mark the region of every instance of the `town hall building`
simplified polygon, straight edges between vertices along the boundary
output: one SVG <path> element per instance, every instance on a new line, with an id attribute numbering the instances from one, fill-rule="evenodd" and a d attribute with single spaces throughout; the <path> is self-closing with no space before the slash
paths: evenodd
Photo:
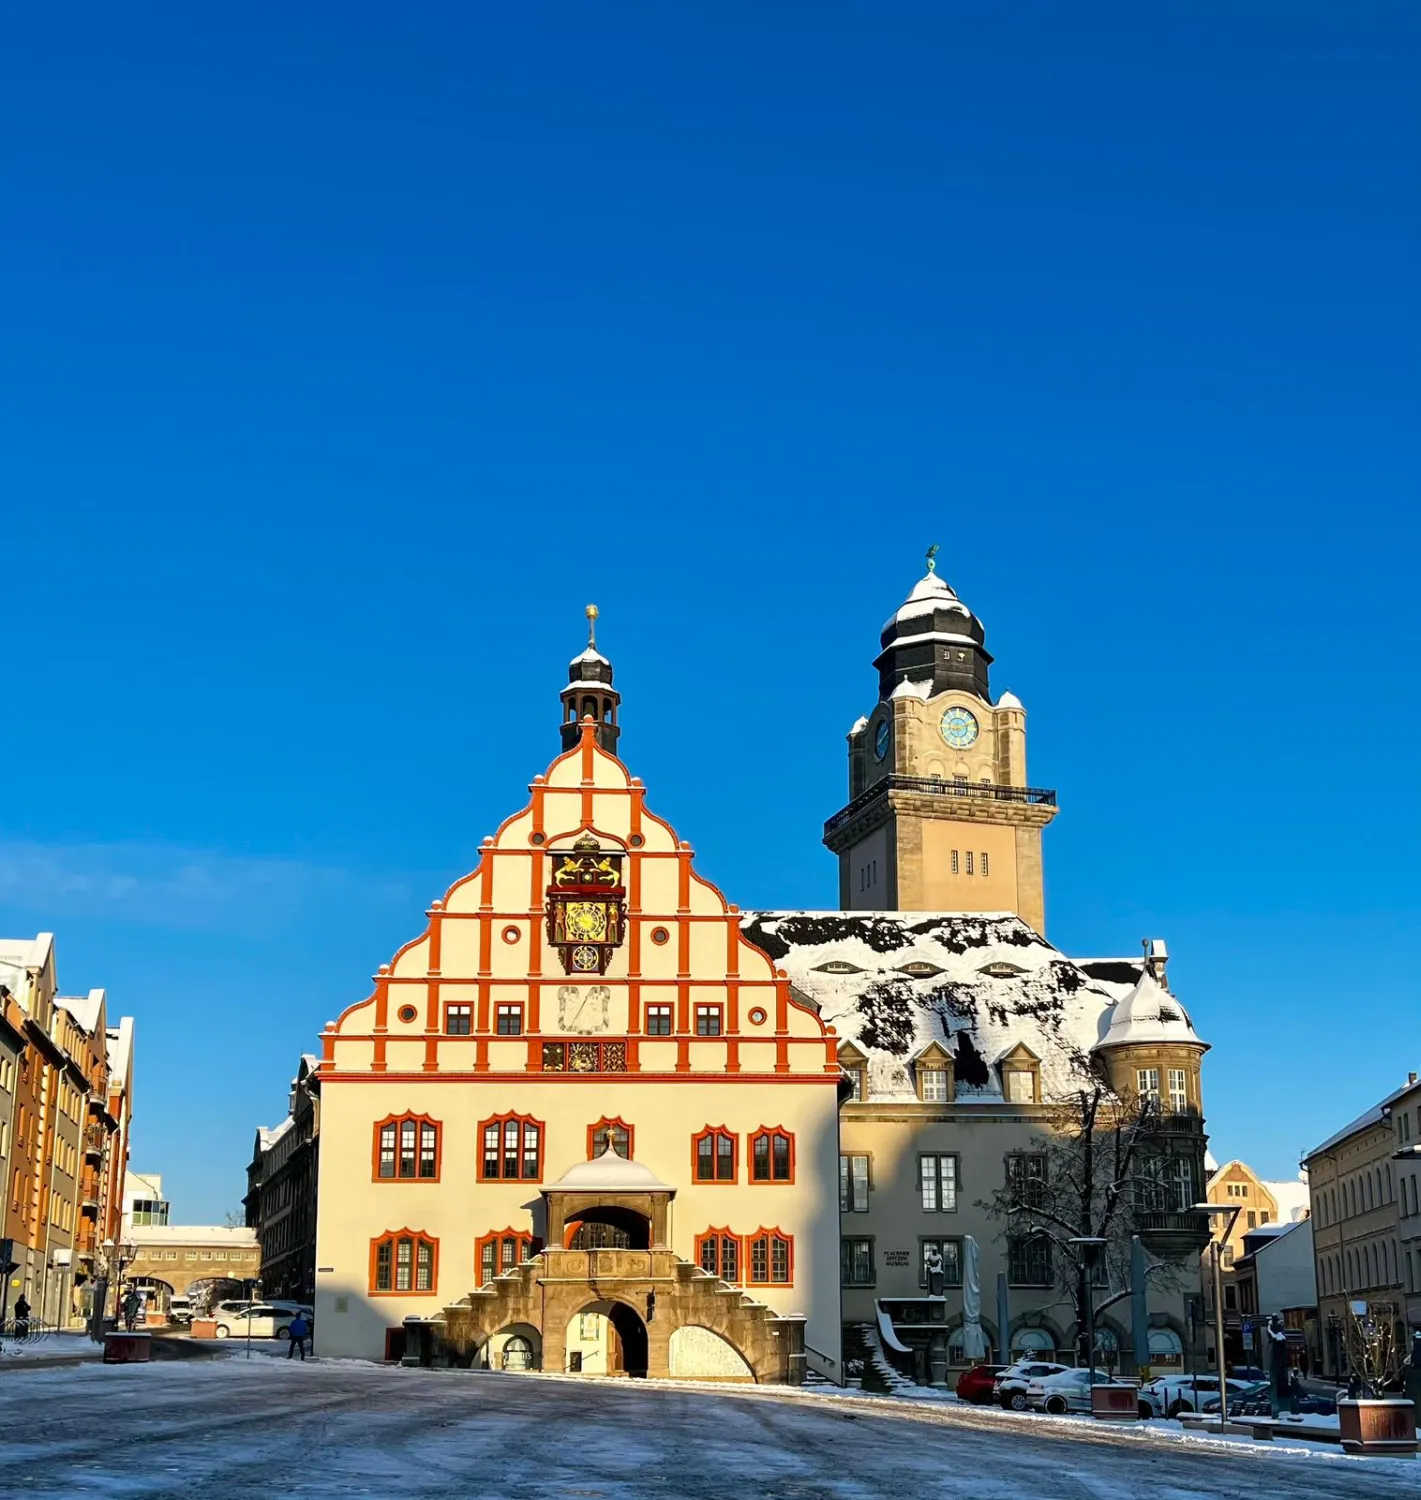
<path id="1" fill-rule="evenodd" d="M 879 1358 L 937 1384 L 973 1359 L 1037 1350 L 1070 1360 L 1080 1335 L 1062 1302 L 1049 1236 L 1000 1223 L 984 1205 L 1011 1175 L 1044 1171 L 1043 1135 L 1086 1067 L 1150 1110 L 1148 1189 L 1133 1220 L 1149 1265 L 1147 1364 L 1167 1370 L 1202 1352 L 1187 1316 L 1208 1221 L 1192 1209 L 1203 1187 L 1202 1042 L 1167 983 L 1163 942 L 1135 957 L 1072 961 L 1045 940 L 1041 842 L 1057 797 L 1026 782 L 1026 710 L 1012 693 L 991 699 L 984 627 L 931 567 L 882 631 L 877 705 L 849 733 L 848 804 L 826 824 L 825 842 L 840 860 L 839 910 L 743 913 L 697 872 L 691 846 L 657 814 L 619 754 L 621 707 L 610 663 L 590 638 L 561 693 L 561 752 L 480 852 L 477 866 L 428 908 L 424 925 L 322 1037 L 315 1318 L 321 1353 L 433 1364 L 796 1383 Z M 1100 1317 L 1096 1351 L 1111 1363 L 1137 1369 L 1146 1334 L 1129 1326 L 1129 1301 Z"/>

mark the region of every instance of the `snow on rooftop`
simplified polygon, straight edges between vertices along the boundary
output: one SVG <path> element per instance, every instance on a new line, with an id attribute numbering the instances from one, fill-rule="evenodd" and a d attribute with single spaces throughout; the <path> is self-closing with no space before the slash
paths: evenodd
<path id="1" fill-rule="evenodd" d="M 1018 696 L 1009 690 L 1002 693 L 999 698 L 996 706 L 1000 708 L 1010 708 L 1019 709 L 1024 706 Z"/>
<path id="2" fill-rule="evenodd" d="M 910 1060 L 932 1041 L 953 1053 L 959 1102 L 1000 1102 L 1002 1082 L 994 1063 L 1022 1043 L 1040 1059 L 1044 1098 L 1059 1097 L 1072 1087 L 1077 1058 L 1091 1049 L 1104 1033 L 1115 997 L 1013 913 L 771 912 L 748 914 L 743 932 L 788 974 L 796 994 L 818 1006 L 822 1019 L 868 1056 L 870 1097 L 916 1099 Z"/>
<path id="3" fill-rule="evenodd" d="M 929 572 L 916 584 L 905 602 L 883 626 L 883 633 L 889 632 L 898 624 L 907 620 L 931 615 L 936 610 L 949 610 L 970 617 L 970 612 L 943 578 L 934 572 Z"/>
<path id="4" fill-rule="evenodd" d="M 1330 1149 L 1354 1134 L 1379 1124 L 1384 1120 L 1387 1109 L 1402 1095 L 1416 1086 L 1408 1082 L 1397 1089 L 1310 1151 L 1308 1157 Z"/>
<path id="5" fill-rule="evenodd" d="M 258 1243 L 257 1231 L 252 1228 L 203 1225 L 169 1225 L 158 1226 L 146 1225 L 125 1226 L 123 1237 L 137 1245 L 161 1244 L 226 1246 L 231 1247 L 256 1247 Z"/>
<path id="6" fill-rule="evenodd" d="M 1310 1211 L 1310 1195 L 1307 1180 L 1301 1177 L 1289 1180 L 1263 1181 L 1262 1185 L 1272 1196 L 1276 1203 L 1280 1220 L 1285 1223 L 1297 1222 L 1307 1217 Z"/>
<path id="7" fill-rule="evenodd" d="M 622 1157 L 609 1145 L 601 1155 L 589 1161 L 579 1161 L 568 1169 L 559 1180 L 551 1185 L 551 1190 L 584 1192 L 592 1191 L 671 1192 L 673 1188 L 661 1181 L 646 1165 Z"/>
<path id="8" fill-rule="evenodd" d="M 1130 992 L 1116 1006 L 1108 1030 L 1099 1045 L 1103 1047 L 1130 1045 L 1185 1042 L 1198 1044 L 1200 1040 L 1187 1013 L 1174 995 L 1158 984 L 1149 972 L 1143 972 Z"/>
<path id="9" fill-rule="evenodd" d="M 610 667 L 610 661 L 593 647 L 589 646 L 571 660 L 568 666 L 574 666 L 582 663 L 591 662 L 601 663 Z"/>
<path id="10" fill-rule="evenodd" d="M 101 989 L 92 989 L 85 996 L 75 997 L 62 996 L 56 997 L 56 1003 L 70 1013 L 83 1029 L 91 1035 L 97 1031 L 99 1016 L 104 1006 L 105 992 Z"/>
<path id="11" fill-rule="evenodd" d="M 893 699 L 916 697 L 925 701 L 932 695 L 933 687 L 931 680 L 924 682 L 916 682 L 906 679 L 896 686 L 889 696 Z"/>

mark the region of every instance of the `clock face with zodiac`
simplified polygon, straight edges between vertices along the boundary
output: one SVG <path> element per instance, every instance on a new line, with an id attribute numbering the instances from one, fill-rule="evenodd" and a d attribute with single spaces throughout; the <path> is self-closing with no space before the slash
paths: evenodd
<path id="1" fill-rule="evenodd" d="M 579 942 L 598 942 L 606 939 L 608 924 L 608 905 L 600 901 L 570 901 L 565 904 L 565 930 L 569 939 Z"/>
<path id="2" fill-rule="evenodd" d="M 940 732 L 944 741 L 954 749 L 967 749 L 975 743 L 979 734 L 978 720 L 967 708 L 957 706 L 946 709 L 940 720 Z"/>

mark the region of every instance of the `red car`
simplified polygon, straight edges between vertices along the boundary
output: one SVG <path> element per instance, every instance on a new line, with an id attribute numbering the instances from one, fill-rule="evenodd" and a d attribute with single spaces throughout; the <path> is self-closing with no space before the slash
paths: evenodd
<path id="1" fill-rule="evenodd" d="M 956 1391 L 959 1398 L 972 1404 L 989 1404 L 993 1401 L 994 1382 L 1006 1367 L 992 1364 L 979 1364 L 966 1371 L 958 1380 Z"/>

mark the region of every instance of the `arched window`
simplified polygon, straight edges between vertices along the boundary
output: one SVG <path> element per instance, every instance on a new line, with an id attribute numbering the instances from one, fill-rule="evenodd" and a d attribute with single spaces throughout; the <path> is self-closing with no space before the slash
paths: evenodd
<path id="1" fill-rule="evenodd" d="M 528 1231 L 510 1228 L 477 1237 L 475 1244 L 475 1262 L 480 1286 L 486 1285 L 497 1276 L 510 1271 L 521 1262 L 532 1258 L 537 1252 L 537 1243 Z"/>
<path id="2" fill-rule="evenodd" d="M 776 1228 L 772 1229 L 762 1228 L 747 1238 L 747 1256 L 749 1264 L 749 1281 L 753 1284 L 791 1285 L 793 1273 L 793 1239 Z"/>
<path id="3" fill-rule="evenodd" d="M 544 1125 L 526 1116 L 509 1114 L 484 1121 L 480 1123 L 480 1149 L 478 1175 L 480 1181 L 514 1180 L 541 1181 Z"/>
<path id="4" fill-rule="evenodd" d="M 771 1128 L 763 1127 L 750 1136 L 750 1183 L 792 1183 L 794 1179 L 794 1137 L 779 1126 Z"/>
<path id="5" fill-rule="evenodd" d="M 501 1368 L 506 1371 L 530 1371 L 534 1365 L 533 1348 L 531 1343 L 524 1335 L 511 1335 L 505 1342 L 501 1357 Z"/>
<path id="6" fill-rule="evenodd" d="M 1167 1328 L 1156 1328 L 1148 1330 L 1148 1347 L 1151 1366 L 1182 1367 L 1183 1357 L 1182 1341 L 1176 1332 Z"/>
<path id="7" fill-rule="evenodd" d="M 407 1114 L 387 1117 L 374 1125 L 373 1178 L 380 1181 L 438 1181 L 440 1172 L 441 1134 L 439 1123 L 425 1115 Z"/>
<path id="8" fill-rule="evenodd" d="M 722 1126 L 708 1127 L 693 1137 L 692 1148 L 693 1177 L 696 1182 L 702 1184 L 714 1183 L 719 1184 L 736 1182 L 737 1176 L 737 1137 Z"/>
<path id="9" fill-rule="evenodd" d="M 618 1117 L 611 1119 L 604 1117 L 594 1125 L 588 1127 L 588 1159 L 593 1159 L 603 1154 L 610 1146 L 617 1156 L 632 1160 L 634 1141 L 634 1127 Z"/>
<path id="10" fill-rule="evenodd" d="M 1047 1361 L 1055 1354 L 1055 1343 L 1049 1332 L 1038 1328 L 1021 1328 L 1012 1334 L 1010 1354 L 1013 1359 L 1022 1356 L 1039 1356 Z"/>
<path id="11" fill-rule="evenodd" d="M 709 1228 L 695 1238 L 695 1258 L 700 1268 L 731 1284 L 738 1283 L 742 1277 L 742 1241 L 727 1228 Z"/>
<path id="12" fill-rule="evenodd" d="M 582 713 L 584 718 L 589 717 L 597 720 L 598 714 L 598 708 L 596 699 L 590 696 L 583 699 Z"/>
<path id="13" fill-rule="evenodd" d="M 369 1291 L 373 1295 L 431 1295 L 437 1291 L 437 1240 L 421 1232 L 407 1229 L 389 1232 L 371 1242 Z"/>

